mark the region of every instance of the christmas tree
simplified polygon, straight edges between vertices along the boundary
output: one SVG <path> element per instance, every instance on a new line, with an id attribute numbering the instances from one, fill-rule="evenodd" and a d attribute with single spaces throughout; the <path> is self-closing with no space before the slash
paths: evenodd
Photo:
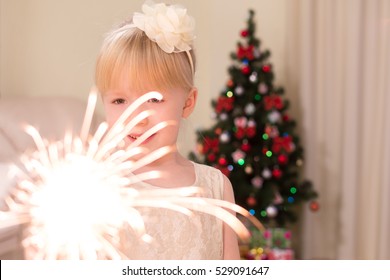
<path id="1" fill-rule="evenodd" d="M 241 37 L 236 50 L 231 56 L 233 63 L 228 70 L 230 76 L 225 87 L 217 99 L 212 101 L 215 123 L 211 128 L 198 131 L 197 148 L 195 152 L 191 152 L 189 156 L 192 160 L 218 168 L 229 178 L 234 188 L 236 203 L 247 209 L 262 222 L 271 227 L 283 227 L 289 222 L 295 222 L 298 216 L 298 205 L 311 200 L 310 206 L 312 210 L 316 210 L 318 206 L 317 202 L 313 200 L 317 195 L 309 181 L 300 179 L 300 172 L 303 162 L 303 149 L 299 143 L 299 138 L 294 131 L 296 123 L 288 114 L 289 101 L 283 97 L 284 91 L 282 87 L 278 87 L 273 84 L 274 75 L 272 65 L 269 61 L 270 51 L 260 49 L 260 42 L 255 36 L 254 13 L 251 9 L 246 29 L 241 32 Z"/>

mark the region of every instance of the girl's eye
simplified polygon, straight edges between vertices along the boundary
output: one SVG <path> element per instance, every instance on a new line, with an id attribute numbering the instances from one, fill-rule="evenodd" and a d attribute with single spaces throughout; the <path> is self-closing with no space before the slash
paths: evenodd
<path id="1" fill-rule="evenodd" d="M 156 98 L 151 98 L 153 99 L 149 99 L 148 102 L 153 103 L 159 103 L 164 101 L 162 99 L 160 100 Z"/>
<path id="2" fill-rule="evenodd" d="M 126 101 L 124 99 L 120 98 L 119 98 L 114 100 L 113 99 L 112 103 L 117 105 L 122 104 L 124 104 Z"/>

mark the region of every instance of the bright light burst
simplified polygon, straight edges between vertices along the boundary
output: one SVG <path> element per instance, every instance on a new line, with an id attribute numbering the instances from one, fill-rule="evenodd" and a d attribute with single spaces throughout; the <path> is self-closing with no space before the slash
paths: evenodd
<path id="1" fill-rule="evenodd" d="M 151 135 L 168 126 L 170 122 L 162 122 L 147 131 L 132 144 L 125 149 L 117 148 L 136 124 L 154 112 L 144 111 L 130 119 L 133 112 L 142 104 L 150 99 L 163 97 L 157 92 L 149 92 L 130 105 L 110 129 L 106 123 L 102 123 L 93 135 L 89 133 L 97 98 L 96 90 L 90 94 L 80 137 L 67 133 L 62 141 L 50 142 L 42 138 L 37 129 L 27 125 L 24 130 L 34 139 L 36 146 L 36 153 L 22 155 L 23 170 L 18 170 L 20 181 L 5 200 L 8 210 L 0 212 L 1 228 L 19 224 L 24 226 L 23 248 L 27 259 L 126 259 L 126 253 L 120 250 L 120 233 L 126 225 L 132 227 L 137 237 L 149 243 L 153 238 L 147 234 L 141 214 L 137 211 L 137 207 L 167 208 L 190 216 L 195 211 L 210 214 L 220 219 L 232 227 L 241 238 L 246 239 L 250 236 L 246 228 L 231 212 L 236 212 L 250 219 L 257 227 L 262 228 L 260 222 L 250 215 L 248 211 L 238 205 L 220 200 L 201 197 L 202 189 L 197 187 L 140 190 L 132 187 L 136 182 L 157 178 L 162 175 L 156 170 L 134 175 L 134 171 L 173 151 L 170 147 L 163 147 L 149 153 L 138 145 Z M 135 160 L 136 156 L 145 155 L 139 159 Z"/>

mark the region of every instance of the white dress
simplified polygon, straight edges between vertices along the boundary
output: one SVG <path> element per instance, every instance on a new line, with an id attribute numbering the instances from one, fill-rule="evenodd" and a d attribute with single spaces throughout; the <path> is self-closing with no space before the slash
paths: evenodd
<path id="1" fill-rule="evenodd" d="M 223 225 L 222 221 L 210 215 L 196 212 L 191 216 L 187 216 L 178 212 L 166 209 L 156 208 L 143 208 L 139 210 L 145 221 L 146 231 L 153 239 L 151 243 L 147 243 L 137 238 L 130 232 L 126 236 L 122 242 L 123 249 L 129 259 L 182 260 L 200 260 L 223 259 Z M 195 171 L 196 179 L 193 186 L 201 187 L 204 192 L 204 197 L 219 199 L 223 199 L 223 175 L 219 170 L 209 166 L 193 163 Z M 159 188 L 146 183 L 142 183 L 142 188 Z"/>

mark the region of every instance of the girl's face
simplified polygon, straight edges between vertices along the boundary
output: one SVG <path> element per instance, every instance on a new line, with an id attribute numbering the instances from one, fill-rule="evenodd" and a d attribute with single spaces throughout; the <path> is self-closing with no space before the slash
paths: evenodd
<path id="1" fill-rule="evenodd" d="M 176 143 L 178 136 L 180 121 L 182 117 L 186 117 L 192 112 L 196 99 L 196 89 L 188 93 L 181 89 L 172 89 L 170 90 L 159 91 L 162 95 L 162 100 L 152 99 L 143 104 L 128 118 L 131 119 L 144 110 L 153 110 L 155 113 L 143 120 L 134 127 L 125 139 L 126 146 L 134 141 L 149 129 L 161 122 L 165 121 L 169 121 L 173 124 L 166 127 L 160 130 L 145 140 L 141 145 L 151 151 L 164 146 L 172 146 L 176 148 Z M 128 106 L 132 104 L 135 100 L 144 94 L 151 91 L 155 91 L 155 89 L 137 90 L 132 89 L 129 85 L 129 78 L 122 78 L 116 86 L 103 94 L 103 103 L 107 121 L 111 127 Z"/>

